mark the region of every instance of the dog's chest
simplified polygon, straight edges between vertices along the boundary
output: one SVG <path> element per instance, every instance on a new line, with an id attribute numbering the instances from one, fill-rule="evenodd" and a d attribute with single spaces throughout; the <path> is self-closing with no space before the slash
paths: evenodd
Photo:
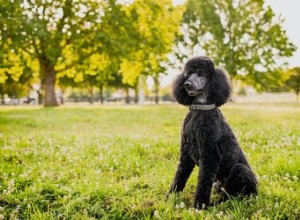
<path id="1" fill-rule="evenodd" d="M 203 152 L 203 148 L 205 137 L 205 125 L 206 127 L 207 120 L 205 116 L 206 115 L 196 115 L 191 117 L 189 121 L 187 121 L 183 129 L 183 137 L 185 142 L 185 146 L 187 151 L 196 164 L 198 164 L 200 159 Z"/>

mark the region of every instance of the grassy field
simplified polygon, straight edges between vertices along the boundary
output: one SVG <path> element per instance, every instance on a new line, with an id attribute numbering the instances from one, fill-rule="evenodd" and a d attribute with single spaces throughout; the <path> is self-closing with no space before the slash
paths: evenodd
<path id="1" fill-rule="evenodd" d="M 29 107 L 0 107 L 0 219 L 160 219 L 300 219 L 300 106 L 291 104 L 229 104 L 221 109 L 233 129 L 248 159 L 259 179 L 259 195 L 246 199 L 234 199 L 204 211 L 192 210 L 192 206 L 197 174 L 195 169 L 188 182 L 185 191 L 178 196 L 174 195 L 166 202 L 165 196 L 177 167 L 181 123 L 188 109 L 175 105 L 170 106 L 68 107 L 51 108 Z M 213 192 L 212 200 L 216 199 L 216 193 Z"/>

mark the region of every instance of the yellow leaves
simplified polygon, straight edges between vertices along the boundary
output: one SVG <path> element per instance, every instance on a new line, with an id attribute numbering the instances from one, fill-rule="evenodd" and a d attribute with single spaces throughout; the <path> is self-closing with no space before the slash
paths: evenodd
<path id="1" fill-rule="evenodd" d="M 96 75 L 97 72 L 100 71 L 104 70 L 110 63 L 110 61 L 106 54 L 97 54 L 99 53 L 91 55 L 88 61 L 90 68 L 95 75 Z"/>
<path id="2" fill-rule="evenodd" d="M 58 71 L 65 69 L 65 68 L 73 63 L 75 63 L 78 59 L 78 54 L 73 50 L 72 45 L 67 45 L 62 51 L 62 55 L 59 59 L 58 57 L 58 61 L 55 67 L 55 70 Z"/>
<path id="3" fill-rule="evenodd" d="M 70 68 L 64 71 L 57 73 L 57 78 L 62 78 L 60 77 L 67 76 L 69 78 L 74 78 L 76 74 L 76 72 L 77 72 L 75 68 L 73 67 L 74 68 Z"/>
<path id="4" fill-rule="evenodd" d="M 5 83 L 5 82 L 8 78 L 8 76 L 9 74 L 12 80 L 17 82 L 22 74 L 23 72 L 23 68 L 20 57 L 15 53 L 11 51 L 10 50 L 7 54 L 6 59 L 2 60 L 4 61 L 3 64 L 4 68 L 0 68 L 0 83 Z"/>
<path id="5" fill-rule="evenodd" d="M 146 73 L 150 75 L 152 74 L 150 73 L 159 71 L 160 67 L 160 61 L 166 56 L 162 55 L 158 55 L 154 53 L 147 53 L 146 56 L 146 61 L 140 58 L 145 56 L 145 52 L 143 51 L 137 51 L 136 53 L 132 54 L 132 60 L 124 59 L 121 64 L 120 67 L 121 72 L 123 77 L 122 82 L 130 85 L 134 85 L 137 81 L 138 77 L 146 70 L 146 64 L 145 66 L 146 62 L 148 67 L 147 71 L 152 71 L 151 72 Z"/>
<path id="6" fill-rule="evenodd" d="M 153 1 L 141 0 L 137 0 L 132 4 L 136 7 L 138 16 L 138 24 L 140 33 L 143 35 L 148 42 L 161 41 L 156 43 L 156 48 L 151 49 L 161 50 L 164 48 L 166 49 L 162 52 L 169 52 L 173 43 L 175 36 L 179 29 L 180 23 L 184 10 L 184 6 L 178 6 L 174 7 L 171 0 L 157 0 Z M 163 47 L 159 46 L 163 44 Z"/>
<path id="7" fill-rule="evenodd" d="M 39 63 L 37 59 L 34 60 L 30 62 L 30 67 L 34 73 L 38 73 L 39 71 Z"/>
<path id="8" fill-rule="evenodd" d="M 76 83 L 81 82 L 84 80 L 83 75 L 83 74 L 76 73 L 74 78 L 74 82 Z"/>
<path id="9" fill-rule="evenodd" d="M 130 61 L 126 59 L 124 59 L 121 64 L 120 68 L 123 76 L 123 80 L 122 78 L 123 83 L 126 83 L 130 85 L 133 85 L 136 81 L 139 75 L 140 75 L 143 68 L 142 63 L 138 62 Z"/>
<path id="10" fill-rule="evenodd" d="M 7 71 L 3 68 L 0 68 L 0 84 L 6 83 L 5 82 L 7 79 L 7 77 L 5 73 Z"/>
<path id="11" fill-rule="evenodd" d="M 130 54 L 130 60 L 124 60 L 121 64 L 121 71 L 123 78 L 123 82 L 132 85 L 135 83 L 140 74 L 153 75 L 157 75 L 162 70 L 161 66 L 163 61 L 166 61 L 167 55 L 172 49 L 176 34 L 179 30 L 183 13 L 185 8 L 182 6 L 175 6 L 172 4 L 172 0 L 155 0 L 151 1 L 145 0 L 136 0 L 128 7 L 132 10 L 126 10 L 126 14 L 128 15 L 130 11 L 137 18 L 136 25 L 138 28 L 139 33 L 142 37 L 142 41 L 138 42 L 140 48 Z"/>
<path id="12" fill-rule="evenodd" d="M 13 80 L 17 82 L 18 81 L 20 76 L 22 75 L 23 71 L 23 67 L 18 64 L 17 64 L 13 66 L 7 71 L 11 74 Z"/>
<path id="13" fill-rule="evenodd" d="M 286 80 L 292 76 L 293 75 L 300 75 L 300 67 L 293 67 L 295 68 L 289 69 L 283 72 L 284 76 L 285 76 L 285 80 Z"/>
<path id="14" fill-rule="evenodd" d="M 88 74 L 94 76 L 98 74 L 101 71 L 105 70 L 110 63 L 110 60 L 108 56 L 104 54 L 95 53 L 85 59 L 84 59 L 83 63 L 75 65 L 71 68 L 69 68 L 57 74 L 57 78 L 61 78 L 65 76 L 66 76 L 71 79 L 76 83 L 83 82 L 84 80 L 84 74 Z M 70 48 L 64 51 L 64 55 L 67 56 L 74 56 L 70 59 L 74 62 L 78 59 L 77 56 L 71 55 L 71 51 Z M 57 65 L 57 69 L 64 69 L 67 65 L 71 64 L 69 60 L 69 64 L 62 62 Z"/>
<path id="15" fill-rule="evenodd" d="M 159 68 L 159 64 L 160 58 L 158 57 L 159 56 L 153 53 L 150 53 L 148 59 L 150 65 L 152 70 L 157 70 Z"/>
<path id="16" fill-rule="evenodd" d="M 74 79 L 72 80 L 76 83 L 82 82 L 84 81 L 83 74 L 84 74 L 83 71 L 78 70 L 76 67 L 71 67 L 73 68 L 70 68 L 62 72 L 60 72 L 57 74 L 57 78 L 59 79 L 65 76 L 66 76 L 70 79 Z"/>

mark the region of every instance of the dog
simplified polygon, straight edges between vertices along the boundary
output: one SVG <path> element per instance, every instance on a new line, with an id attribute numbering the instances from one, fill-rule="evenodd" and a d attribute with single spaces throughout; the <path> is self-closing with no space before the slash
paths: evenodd
<path id="1" fill-rule="evenodd" d="M 181 143 L 179 164 L 168 194 L 183 191 L 187 181 L 195 165 L 199 166 L 198 181 L 195 194 L 194 203 L 194 208 L 201 209 L 210 205 L 210 196 L 214 182 L 219 192 L 223 192 L 222 195 L 227 198 L 231 196 L 257 194 L 258 183 L 256 177 L 239 145 L 235 136 L 222 114 L 219 107 L 227 102 L 230 96 L 231 91 L 231 87 L 225 71 L 220 68 L 215 68 L 213 61 L 207 57 L 201 56 L 190 59 L 185 65 L 183 73 L 178 76 L 173 85 L 173 95 L 178 103 L 189 107 L 189 111 L 184 120 L 181 133 Z"/>

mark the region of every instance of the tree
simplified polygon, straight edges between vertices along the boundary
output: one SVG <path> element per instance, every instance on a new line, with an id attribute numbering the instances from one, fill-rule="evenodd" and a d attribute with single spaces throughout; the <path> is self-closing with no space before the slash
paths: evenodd
<path id="1" fill-rule="evenodd" d="M 297 97 L 297 103 L 299 99 L 300 87 L 300 67 L 296 67 L 288 71 L 291 74 L 289 78 L 286 82 L 287 87 L 293 90 L 295 93 Z"/>
<path id="2" fill-rule="evenodd" d="M 3 44 L 2 50 L 0 54 L 0 89 L 2 104 L 4 104 L 4 95 L 6 94 L 12 97 L 19 97 L 27 94 L 32 87 L 32 83 L 34 80 L 34 75 L 35 63 L 31 60 L 29 56 L 21 51 L 9 50 L 5 44 Z"/>
<path id="3" fill-rule="evenodd" d="M 122 61 L 120 69 L 123 77 L 123 82 L 133 86 L 134 88 L 138 83 L 138 79 L 141 74 L 151 76 L 153 77 L 155 84 L 156 102 L 158 102 L 159 79 L 159 75 L 165 73 L 166 68 L 166 64 L 168 60 L 167 56 L 171 51 L 175 38 L 176 34 L 179 30 L 180 21 L 182 17 L 184 7 L 180 6 L 174 7 L 171 0 L 157 0 L 153 1 L 141 0 L 136 0 L 133 4 L 128 7 L 128 12 L 133 17 L 138 19 L 133 20 L 135 26 L 138 30 L 139 37 L 132 39 L 134 41 L 130 56 L 125 57 Z"/>
<path id="4" fill-rule="evenodd" d="M 103 92 L 104 86 L 124 86 L 121 80 L 122 76 L 120 71 L 122 60 L 130 57 L 131 53 L 138 44 L 137 42 L 141 37 L 138 31 L 138 28 L 135 24 L 136 17 L 132 14 L 129 11 L 130 4 L 123 4 L 113 0 L 107 6 L 106 11 L 110 11 L 110 13 L 106 13 L 102 18 L 102 22 L 98 27 L 98 31 L 95 37 L 96 41 L 100 43 L 99 49 L 94 57 L 90 57 L 90 61 L 91 67 L 96 74 L 96 82 L 100 92 L 100 100 L 103 104 Z"/>
<path id="5" fill-rule="evenodd" d="M 4 84 L 7 80 L 18 81 L 23 72 L 23 68 L 22 62 L 19 56 L 13 50 L 9 51 L 8 49 L 8 51 L 1 53 L 1 57 L 0 76 L 0 84 Z"/>
<path id="6" fill-rule="evenodd" d="M 91 40 L 88 36 L 95 31 L 97 26 L 101 21 L 102 13 L 110 13 L 103 10 L 103 6 L 110 1 L 94 1 L 90 0 L 84 1 L 60 0 L 48 1 L 16 0 L 14 1 L 2 1 L 0 6 L 2 29 L 6 31 L 1 33 L 2 39 L 10 43 L 10 47 L 22 50 L 28 54 L 34 59 L 38 59 L 42 85 L 45 89 L 45 106 L 57 106 L 58 104 L 55 95 L 55 85 L 58 73 L 72 67 L 76 64 L 77 60 L 73 62 L 69 62 L 69 58 L 63 52 L 67 46 L 75 55 L 80 47 L 84 47 L 84 45 Z M 62 69 L 58 68 L 61 63 L 67 63 Z"/>
<path id="7" fill-rule="evenodd" d="M 232 79 L 238 78 L 250 82 L 254 84 L 259 82 L 260 76 L 266 72 L 274 72 L 277 68 L 278 60 L 281 60 L 292 55 L 296 48 L 289 40 L 285 32 L 282 27 L 283 19 L 276 17 L 270 6 L 266 6 L 264 0 L 201 0 L 188 0 L 186 4 L 187 8 L 185 12 L 182 27 L 187 33 L 179 36 L 179 48 L 198 49 L 198 53 L 202 50 L 208 56 L 212 57 L 218 65 L 224 66 L 229 73 Z M 181 49 L 177 56 L 184 60 L 188 55 L 185 51 L 190 51 Z M 181 52 L 185 56 L 180 56 Z"/>
<path id="8" fill-rule="evenodd" d="M 90 89 L 90 93 L 92 97 L 92 101 L 93 99 L 93 88 L 95 87 L 99 88 L 100 100 L 101 104 L 103 104 L 104 100 L 103 92 L 103 88 L 108 82 L 108 81 L 112 76 L 111 72 L 109 70 L 110 61 L 108 57 L 104 54 L 95 53 L 86 59 L 84 60 L 82 65 L 78 66 L 81 70 L 83 75 L 83 83 L 89 87 Z"/>
<path id="9" fill-rule="evenodd" d="M 103 5 L 103 10 L 109 12 L 104 14 L 101 18 L 101 22 L 96 27 L 96 31 L 89 33 L 89 38 L 94 40 L 83 43 L 84 47 L 79 47 L 77 71 L 78 72 L 82 73 L 84 82 L 87 85 L 99 88 L 101 104 L 104 99 L 103 92 L 104 87 L 110 85 L 121 86 L 122 82 L 119 70 L 123 59 L 130 56 L 132 50 L 138 45 L 138 40 L 140 36 L 138 32 L 138 28 L 135 24 L 136 17 L 129 13 L 129 5 L 121 2 L 119 3 L 113 0 L 108 0 L 107 4 Z"/>

